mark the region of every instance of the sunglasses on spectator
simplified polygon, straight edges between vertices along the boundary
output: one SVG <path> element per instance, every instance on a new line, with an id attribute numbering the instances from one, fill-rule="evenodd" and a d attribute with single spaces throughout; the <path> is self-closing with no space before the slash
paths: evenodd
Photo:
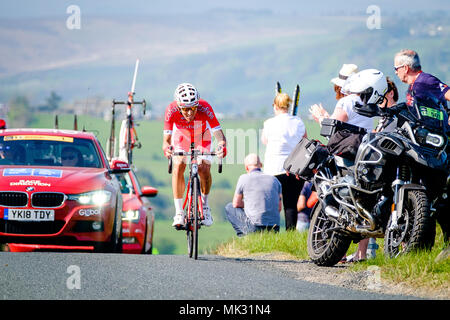
<path id="1" fill-rule="evenodd" d="M 401 68 L 407 65 L 404 64 L 399 66 L 394 66 L 394 67 L 395 72 L 397 72 L 399 68 Z"/>
<path id="2" fill-rule="evenodd" d="M 61 159 L 64 160 L 73 160 L 77 157 L 74 155 L 65 155 L 67 156 L 62 156 Z"/>

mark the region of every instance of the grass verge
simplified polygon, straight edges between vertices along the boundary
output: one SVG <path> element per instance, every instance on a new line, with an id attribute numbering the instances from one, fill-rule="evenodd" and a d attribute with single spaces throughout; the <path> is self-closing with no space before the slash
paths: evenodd
<path id="1" fill-rule="evenodd" d="M 444 242 L 442 232 L 438 225 L 435 243 L 431 251 L 421 250 L 414 251 L 394 258 L 389 258 L 384 255 L 384 239 L 378 239 L 377 242 L 380 246 L 376 258 L 352 265 L 352 269 L 356 271 L 365 269 L 370 266 L 376 266 L 380 268 L 381 272 L 381 279 L 392 283 L 405 285 L 412 288 L 424 288 L 442 290 L 450 294 L 450 259 L 448 258 L 441 261 L 436 261 L 436 258 L 444 247 Z"/>
<path id="2" fill-rule="evenodd" d="M 242 256 L 263 253 L 281 252 L 295 259 L 308 259 L 307 249 L 306 245 L 307 233 L 294 231 L 284 232 L 283 231 L 278 233 L 270 232 L 261 232 L 253 233 L 241 238 L 233 237 L 229 242 L 223 243 L 217 247 L 215 253 L 220 255 L 229 256 Z"/>
<path id="3" fill-rule="evenodd" d="M 379 267 L 381 278 L 384 282 L 408 287 L 412 289 L 418 289 L 434 291 L 439 291 L 449 298 L 450 291 L 449 287 L 450 281 L 450 258 L 438 262 L 434 260 L 441 251 L 444 246 L 443 236 L 440 227 L 438 227 L 435 244 L 431 251 L 417 251 L 408 253 L 392 259 L 388 258 L 384 255 L 384 239 L 376 239 L 379 246 L 376 258 L 350 265 L 348 271 L 365 271 L 371 266 L 375 266 Z M 273 233 L 265 232 L 251 234 L 241 238 L 234 237 L 229 241 L 218 246 L 215 253 L 221 255 L 235 257 L 240 257 L 265 253 L 285 253 L 288 259 L 310 260 L 307 253 L 307 232 L 288 232 Z M 357 244 L 352 244 L 347 252 L 351 253 L 357 250 Z"/>

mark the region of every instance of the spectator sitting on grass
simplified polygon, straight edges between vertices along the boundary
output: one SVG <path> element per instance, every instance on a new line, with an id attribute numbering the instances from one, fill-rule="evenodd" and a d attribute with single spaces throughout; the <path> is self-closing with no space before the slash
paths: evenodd
<path id="1" fill-rule="evenodd" d="M 272 175 L 265 174 L 261 171 L 262 165 L 259 157 L 255 154 L 249 154 L 244 161 L 245 169 L 247 173 L 240 176 L 238 180 L 234 197 L 232 203 L 228 203 L 225 208 L 228 221 L 230 221 L 238 236 L 242 236 L 252 232 L 263 230 L 270 230 L 279 231 L 280 221 L 280 214 L 282 203 L 282 192 L 280 182 Z"/>

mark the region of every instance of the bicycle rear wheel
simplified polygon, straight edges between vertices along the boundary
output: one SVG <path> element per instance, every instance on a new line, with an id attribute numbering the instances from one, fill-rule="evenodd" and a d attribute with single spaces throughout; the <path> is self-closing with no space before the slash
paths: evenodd
<path id="1" fill-rule="evenodd" d="M 194 247 L 193 242 L 194 244 L 193 230 L 192 232 L 190 222 L 188 226 L 187 224 L 187 236 L 188 252 L 189 258 L 192 258 L 193 254 L 193 249 Z"/>

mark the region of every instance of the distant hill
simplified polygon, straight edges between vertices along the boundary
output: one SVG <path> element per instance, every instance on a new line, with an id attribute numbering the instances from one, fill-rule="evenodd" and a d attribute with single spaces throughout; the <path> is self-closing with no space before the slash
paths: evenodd
<path id="1" fill-rule="evenodd" d="M 68 30 L 65 25 L 66 14 L 45 16 L 39 9 L 34 18 L 12 17 L 0 21 L 0 103 L 6 103 L 16 95 L 26 95 L 32 105 L 39 105 L 53 90 L 62 97 L 66 105 L 93 97 L 105 101 L 99 106 L 109 110 L 110 100 L 124 98 L 130 87 L 135 59 L 140 58 L 141 62 L 136 89 L 138 98 L 143 97 L 152 103 L 154 116 L 161 116 L 164 108 L 172 98 L 173 91 L 178 83 L 187 81 L 195 84 L 203 97 L 214 105 L 216 111 L 228 115 L 270 115 L 276 80 L 280 81 L 284 90 L 291 94 L 297 82 L 301 87 L 300 113 L 304 114 L 307 107 L 313 103 L 322 102 L 330 110 L 335 104 L 330 79 L 336 75 L 342 63 L 356 63 L 362 68 L 378 68 L 394 79 L 402 92 L 406 89 L 395 76 L 392 68 L 394 52 L 406 47 L 416 49 L 420 54 L 424 70 L 435 74 L 445 82 L 449 83 L 450 38 L 449 11 L 434 12 L 437 3 L 429 6 L 429 10 L 401 16 L 396 10 L 386 11 L 387 2 L 382 0 L 381 29 L 369 30 L 366 25 L 368 15 L 365 11 L 369 3 L 350 1 L 354 7 L 341 9 L 337 5 L 309 8 L 307 16 L 300 6 L 295 10 L 289 10 L 296 2 L 288 1 L 285 10 L 270 10 L 266 1 L 253 9 L 244 5 L 244 10 L 231 7 L 215 8 L 206 6 L 204 11 L 188 15 L 189 20 L 177 10 L 169 14 L 158 3 L 154 9 L 161 14 L 144 13 L 134 16 L 117 17 L 118 11 L 98 10 L 98 15 L 93 14 L 95 8 L 82 1 L 82 26 L 80 30 Z M 4 9 L 15 4 L 1 4 Z M 87 105 L 82 112 L 90 112 Z M 137 7 L 144 4 L 137 0 Z"/>

